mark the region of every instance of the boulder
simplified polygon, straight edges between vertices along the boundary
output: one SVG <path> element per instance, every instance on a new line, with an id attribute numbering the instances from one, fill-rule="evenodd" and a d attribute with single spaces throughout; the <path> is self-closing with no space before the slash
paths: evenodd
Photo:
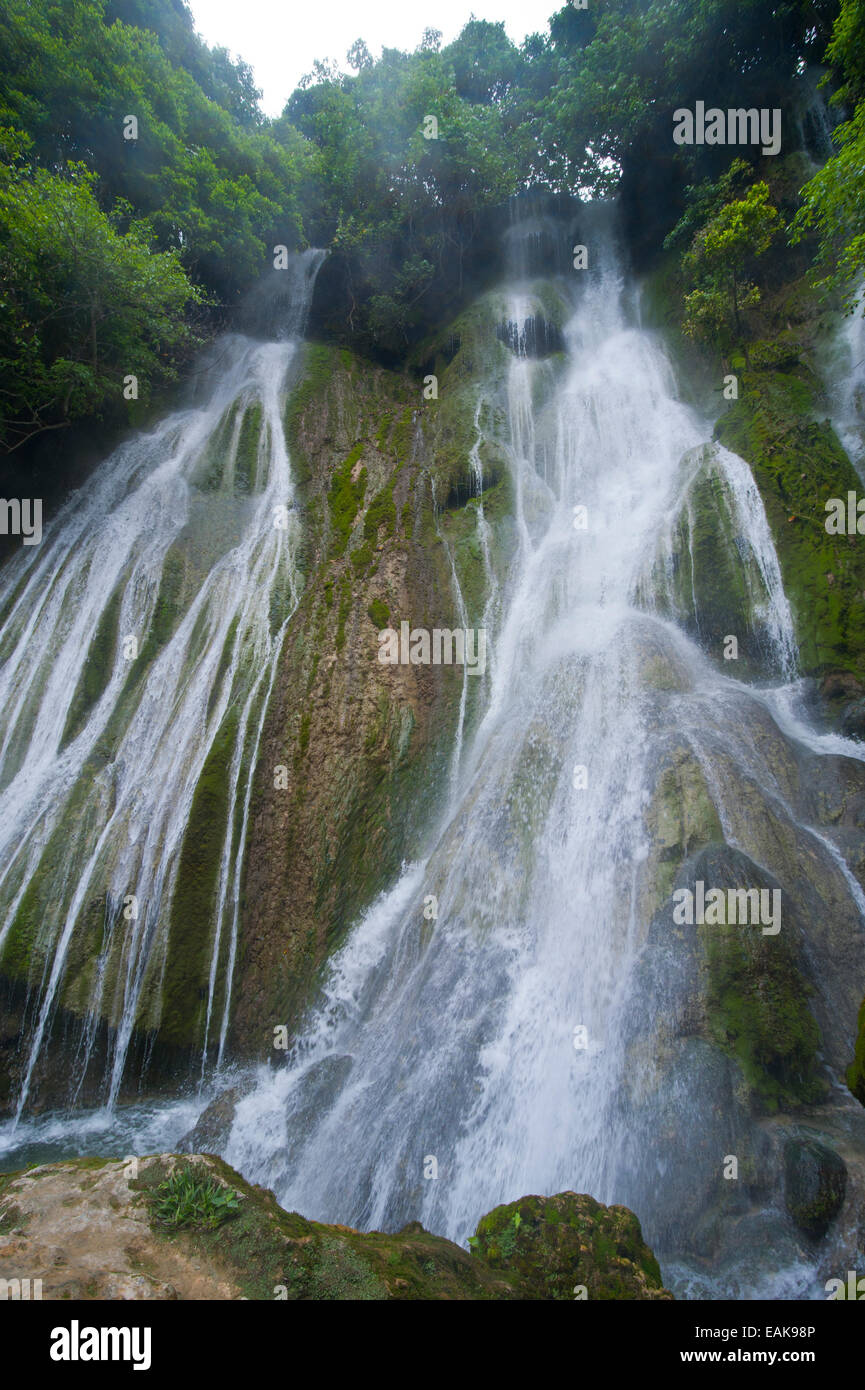
<path id="1" fill-rule="evenodd" d="M 643 1238 L 639 1221 L 631 1211 L 621 1206 L 605 1207 L 589 1196 L 568 1191 L 551 1197 L 529 1196 L 496 1208 L 481 1219 L 471 1246 L 488 1268 L 512 1274 L 522 1286 L 521 1297 L 530 1299 L 669 1300 L 673 1297 L 663 1286 L 658 1263 Z"/>
<path id="2" fill-rule="evenodd" d="M 787 1210 L 798 1227 L 808 1235 L 817 1238 L 822 1237 L 843 1206 L 847 1183 L 847 1171 L 845 1163 L 837 1153 L 814 1138 L 790 1138 L 784 1146 L 784 1193 Z"/>

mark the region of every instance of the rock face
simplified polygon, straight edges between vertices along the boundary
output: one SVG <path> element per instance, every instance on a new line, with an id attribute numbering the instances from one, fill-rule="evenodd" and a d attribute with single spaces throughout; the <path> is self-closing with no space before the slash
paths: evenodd
<path id="1" fill-rule="evenodd" d="M 181 1152 L 191 1153 L 202 1152 L 208 1153 L 217 1152 L 223 1148 L 231 1129 L 240 1095 L 239 1089 L 232 1087 L 221 1093 L 210 1102 L 200 1116 L 192 1130 L 181 1139 L 178 1146 Z"/>
<path id="2" fill-rule="evenodd" d="M 481 1220 L 471 1253 L 413 1222 L 396 1234 L 364 1233 L 345 1226 L 324 1225 L 281 1210 L 271 1192 L 250 1185 L 218 1158 L 200 1155 L 184 1158 L 167 1154 L 132 1160 L 85 1159 L 42 1166 L 0 1177 L 0 1280 L 41 1280 L 42 1299 L 321 1300 L 572 1300 L 575 1296 L 602 1299 L 670 1299 L 651 1251 L 643 1243 L 638 1220 L 627 1208 L 602 1206 L 589 1197 L 568 1192 L 549 1198 L 532 1196 L 495 1210 Z M 177 1183 L 190 1185 L 198 1200 L 192 1220 L 177 1221 L 182 1209 L 166 1205 L 166 1183 L 175 1192 Z M 218 1202 L 231 1199 L 233 1209 L 219 1211 Z"/>
<path id="3" fill-rule="evenodd" d="M 263 729 L 251 808 L 230 1040 L 239 1055 L 268 1055 L 275 1025 L 294 1025 L 308 999 L 317 968 L 404 860 L 414 856 L 446 783 L 463 686 L 461 666 L 388 664 L 378 660 L 383 629 L 481 627 L 492 569 L 503 575 L 513 542 L 512 504 L 506 468 L 475 423 L 477 382 L 483 369 L 504 372 L 510 354 L 493 336 L 498 300 L 458 320 L 429 351 L 442 399 L 424 402 L 420 378 L 375 367 L 344 350 L 309 344 L 303 376 L 286 406 L 285 425 L 305 523 L 304 592 L 291 620 Z M 466 726 L 471 727 L 479 706 L 481 681 L 469 681 Z M 478 497 L 490 540 L 486 552 L 479 542 Z"/>

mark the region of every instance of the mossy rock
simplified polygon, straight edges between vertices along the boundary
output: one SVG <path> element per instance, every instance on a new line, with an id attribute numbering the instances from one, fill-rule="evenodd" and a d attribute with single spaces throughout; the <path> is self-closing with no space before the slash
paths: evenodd
<path id="1" fill-rule="evenodd" d="M 690 636 L 710 655 L 722 663 L 725 640 L 730 633 L 738 636 L 738 675 L 758 675 L 773 667 L 774 657 L 765 629 L 764 615 L 768 596 L 762 574 L 741 528 L 733 495 L 712 448 L 706 448 L 672 531 L 669 557 L 662 554 L 654 566 L 652 592 L 665 594 L 662 608 L 679 616 Z"/>
<path id="2" fill-rule="evenodd" d="M 697 925 L 707 973 L 706 1002 L 710 1041 L 738 1061 L 756 1111 L 769 1114 L 819 1102 L 826 1095 L 818 1064 L 821 1034 L 808 1002 L 813 991 L 799 964 L 797 947 L 789 923 L 782 917 L 780 932 L 764 935 L 762 925 Z M 726 845 L 717 845 L 700 852 L 690 873 L 690 883 L 701 880 L 711 888 L 775 891 L 779 884 L 744 854 Z"/>
<path id="3" fill-rule="evenodd" d="M 238 714 L 236 708 L 228 712 L 211 746 L 196 787 L 182 845 L 172 903 L 160 1029 L 161 1041 L 178 1045 L 190 1045 L 201 1041 L 211 945 L 220 869 L 228 819 L 230 766 L 237 733 Z"/>
<path id="4" fill-rule="evenodd" d="M 855 1097 L 865 1106 L 865 1001 L 864 999 L 858 1015 L 858 1031 L 854 1059 L 847 1071 L 846 1076 L 847 1085 Z"/>
<path id="5" fill-rule="evenodd" d="M 69 711 L 60 746 L 60 752 L 79 734 L 86 724 L 91 712 L 107 688 L 113 672 L 118 647 L 118 628 L 124 587 L 118 585 L 104 609 L 89 647 L 87 657 Z"/>
<path id="6" fill-rule="evenodd" d="M 365 494 L 367 479 L 366 469 L 362 467 L 357 472 L 355 467 L 363 454 L 364 442 L 360 441 L 352 449 L 343 463 L 334 473 L 327 499 L 331 517 L 332 535 L 332 552 L 335 557 L 342 555 L 346 548 Z"/>
<path id="7" fill-rule="evenodd" d="M 262 405 L 256 402 L 245 409 L 241 425 L 236 450 L 234 465 L 234 492 L 236 496 L 247 496 L 256 491 L 260 436 L 262 425 Z"/>
<path id="8" fill-rule="evenodd" d="M 762 496 L 778 554 L 784 585 L 794 616 L 801 666 L 805 674 L 819 674 L 831 668 L 865 673 L 865 545 L 859 536 L 831 536 L 825 529 L 827 501 L 860 489 L 858 477 L 829 423 L 816 418 L 820 396 L 818 382 L 803 366 L 797 372 L 753 371 L 743 374 L 741 397 L 717 423 L 715 437 L 750 464 Z"/>
<path id="9" fill-rule="evenodd" d="M 481 1219 L 471 1243 L 475 1256 L 493 1270 L 510 1271 L 519 1281 L 524 1298 L 564 1301 L 582 1297 L 600 1300 L 649 1300 L 673 1298 L 663 1286 L 658 1262 L 643 1240 L 640 1224 L 633 1212 L 622 1206 L 605 1207 L 590 1196 L 567 1191 L 551 1197 L 529 1196 L 494 1209 Z"/>
<path id="10" fill-rule="evenodd" d="M 847 1179 L 846 1165 L 837 1153 L 815 1138 L 789 1138 L 784 1147 L 784 1193 L 787 1210 L 799 1228 L 814 1239 L 822 1237 L 843 1206 L 846 1193 Z"/>
<path id="11" fill-rule="evenodd" d="M 416 1221 L 396 1234 L 365 1233 L 346 1226 L 321 1224 L 282 1209 L 271 1192 L 247 1183 L 223 1161 L 211 1155 L 184 1160 L 238 1195 L 240 1211 L 217 1230 L 197 1229 L 166 1232 L 152 1221 L 153 1238 L 160 1243 L 170 1242 L 183 1256 L 216 1261 L 244 1298 L 273 1301 L 352 1301 L 469 1299 L 476 1300 L 520 1298 L 511 1281 L 491 1271 L 452 1242 L 429 1233 Z M 171 1154 L 144 1162 L 140 1179 L 131 1185 L 143 1195 L 148 1211 L 152 1194 L 179 1161 Z"/>

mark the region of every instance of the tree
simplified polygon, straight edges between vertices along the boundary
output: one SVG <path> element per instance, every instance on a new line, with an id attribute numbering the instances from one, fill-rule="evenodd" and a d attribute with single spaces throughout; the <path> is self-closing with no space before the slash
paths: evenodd
<path id="1" fill-rule="evenodd" d="M 745 197 L 726 204 L 697 232 L 683 262 L 684 271 L 690 274 L 694 288 L 686 298 L 685 333 L 710 342 L 719 334 L 727 347 L 733 336 L 741 341 L 744 334 L 743 313 L 760 302 L 760 290 L 748 276 L 756 261 L 765 254 L 781 226 L 780 213 L 769 201 L 769 187 L 764 181 L 751 186 Z"/>
<path id="2" fill-rule="evenodd" d="M 374 61 L 369 49 L 363 39 L 357 38 L 346 53 L 346 59 L 350 67 L 356 71 L 373 66 Z"/>
<path id="3" fill-rule="evenodd" d="M 121 401 L 124 376 L 135 375 L 140 397 L 146 400 L 154 384 L 172 379 L 198 342 L 187 317 L 188 307 L 201 302 L 201 294 L 186 277 L 176 252 L 152 253 L 147 225 L 129 220 L 129 205 L 119 205 L 109 216 L 99 208 L 94 192 L 95 176 L 80 165 L 62 176 L 45 170 L 5 169 L 0 177 L 0 372 L 3 382 L 0 409 L 0 444 L 10 452 L 44 431 L 65 427 L 78 418 L 100 412 L 108 403 Z"/>

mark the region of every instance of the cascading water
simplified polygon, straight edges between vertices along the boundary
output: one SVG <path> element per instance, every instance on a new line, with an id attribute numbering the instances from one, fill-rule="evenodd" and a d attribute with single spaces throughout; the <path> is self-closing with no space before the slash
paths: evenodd
<path id="1" fill-rule="evenodd" d="M 40 1074 L 60 1051 L 72 1098 L 88 1083 L 90 1093 L 114 1105 L 126 1074 L 132 1037 L 171 1026 L 171 974 L 190 968 L 178 959 L 178 935 L 191 933 L 211 961 L 195 1039 L 207 1058 L 224 1054 L 237 934 L 239 889 L 256 752 L 284 631 L 298 600 L 298 525 L 282 416 L 291 367 L 322 252 L 300 254 L 280 280 L 282 342 L 232 336 L 219 341 L 198 387 L 202 403 L 172 414 L 157 429 L 117 449 L 47 527 L 40 548 L 21 550 L 0 575 L 0 787 L 0 943 L 6 974 L 19 981 L 24 1023 L 16 1119 L 24 1113 Z M 197 797 L 206 815 L 197 832 L 219 837 L 216 878 L 183 897 L 177 878 Z M 61 1012 L 82 1021 L 77 1030 L 53 1037 Z M 107 1042 L 98 1061 L 95 1052 L 99 1020 L 107 1022 Z M 199 846 L 188 845 L 192 869 Z"/>
<path id="2" fill-rule="evenodd" d="M 464 1242 L 482 1212 L 522 1194 L 571 1188 L 634 1207 L 674 1286 L 695 1296 L 805 1295 L 814 1288 L 814 1260 L 797 1246 L 771 1183 L 734 1212 L 732 1248 L 720 1238 L 694 1239 L 676 1217 L 677 1202 L 697 1229 L 727 1200 L 720 1169 L 725 1152 L 766 1150 L 764 1131 L 734 1101 L 730 1065 L 666 1026 L 687 1015 L 686 985 L 695 973 L 693 948 L 664 933 L 662 871 L 647 828 L 664 770 L 672 762 L 702 782 L 717 840 L 780 873 L 778 845 L 787 836 L 819 869 L 860 964 L 865 950 L 858 892 L 831 834 L 808 826 L 810 807 L 786 764 L 817 766 L 823 747 L 784 705 L 785 735 L 770 716 L 776 690 L 785 690 L 795 668 L 793 625 L 760 496 L 742 460 L 706 444 L 707 424 L 677 400 L 674 376 L 659 343 L 628 320 L 620 277 L 610 258 L 575 291 L 556 278 L 545 287 L 573 303 L 563 334 L 567 357 L 551 390 L 551 364 L 528 357 L 519 325 L 537 312 L 536 284 L 514 283 L 506 318 L 513 357 L 504 403 L 518 545 L 502 602 L 487 711 L 463 757 L 446 813 L 430 839 L 432 850 L 370 908 L 334 961 L 325 994 L 283 1068 L 265 1068 L 239 1106 L 224 1155 L 250 1178 L 273 1188 L 284 1205 L 318 1219 L 394 1230 L 410 1219 Z M 749 591 L 764 676 L 761 688 L 737 681 L 688 637 L 686 604 L 665 599 L 662 575 L 672 565 L 670 519 L 687 511 L 696 473 L 708 467 L 717 476 Z M 849 988 L 835 977 L 814 1010 L 841 1058 L 849 1040 L 832 1038 L 831 990 Z M 525 276 L 538 226 L 511 229 Z M 833 738 L 824 749 L 859 756 L 852 744 Z M 865 1153 L 863 1126 L 852 1115 L 856 1152 Z M 824 952 L 815 970 L 842 976 Z M 421 910 L 431 894 L 437 903 L 433 922 Z"/>
<path id="3" fill-rule="evenodd" d="M 633 1207 L 673 1289 L 695 1296 L 815 1296 L 820 1274 L 846 1269 L 855 1232 L 841 1230 L 819 1256 L 796 1241 L 779 1193 L 783 1123 L 753 1116 L 738 1096 L 735 1063 L 707 1044 L 694 1017 L 699 962 L 693 936 L 670 921 L 669 902 L 680 860 L 705 845 L 782 883 L 788 932 L 810 915 L 807 951 L 826 1074 L 837 1078 L 853 1046 L 834 1014 L 853 1018 L 865 955 L 861 891 L 846 862 L 853 848 L 840 815 L 824 811 L 830 785 L 859 758 L 856 744 L 811 730 L 798 716 L 794 627 L 761 498 L 742 459 L 708 443 L 708 424 L 682 403 L 663 347 L 637 324 L 600 215 L 592 270 L 563 275 L 569 230 L 551 218 L 515 219 L 508 232 L 514 274 L 489 326 L 512 351 L 506 381 L 480 384 L 470 465 L 487 590 L 480 613 L 468 613 L 455 565 L 441 620 L 488 625 L 492 642 L 481 716 L 467 733 L 464 677 L 447 808 L 429 834 L 429 851 L 368 909 L 332 962 L 322 1001 L 309 1015 L 286 1063 L 246 1074 L 224 1153 L 248 1178 L 273 1188 L 282 1203 L 316 1219 L 394 1229 L 412 1219 L 461 1241 L 497 1202 L 570 1188 Z M 24 1106 L 58 1007 L 114 1020 L 105 1095 L 117 1096 L 133 1028 L 143 1032 L 172 975 L 170 906 L 198 785 L 220 739 L 224 813 L 200 1032 L 205 1058 L 224 1055 L 251 771 L 282 635 L 297 597 L 290 473 L 279 414 L 294 344 L 230 339 L 208 402 L 119 451 L 54 526 L 38 556 L 24 553 L 2 578 L 5 824 L 2 929 L 25 955 L 31 1002 L 19 1110 Z M 711 549 L 738 570 L 744 681 L 736 679 L 705 601 L 704 495 L 719 518 Z M 484 502 L 482 444 L 487 434 L 507 459 L 514 518 L 508 573 L 498 573 Z M 187 1130 L 194 1103 L 180 1100 L 157 1115 L 146 1107 L 117 1109 L 112 1142 L 144 1153 Z M 865 1134 L 858 1107 L 837 1083 L 812 1124 L 841 1138 L 852 1181 L 863 1187 Z M 23 929 L 33 881 L 59 904 L 30 938 Z M 97 897 L 99 948 L 89 975 L 75 947 Z M 119 646 L 95 691 L 82 680 L 90 646 Z M 172 623 L 171 556 L 180 536 L 186 540 L 182 601 Z M 256 401 L 261 408 L 254 464 L 245 464 L 244 429 Z M 725 1185 L 721 1170 L 725 1155 L 740 1154 L 748 1182 Z M 139 633 L 146 663 L 123 665 L 119 643 Z M 94 1027 L 81 1030 L 79 1083 L 94 1045 Z M 288 530 L 272 527 L 273 508 L 286 505 Z M 139 901 L 138 917 L 122 918 L 129 894 Z"/>
<path id="4" fill-rule="evenodd" d="M 828 379 L 833 423 L 840 439 L 860 478 L 865 482 L 865 315 L 862 310 L 865 299 L 865 285 L 861 285 L 856 296 L 854 311 L 845 317 L 825 356 L 825 372 Z"/>

